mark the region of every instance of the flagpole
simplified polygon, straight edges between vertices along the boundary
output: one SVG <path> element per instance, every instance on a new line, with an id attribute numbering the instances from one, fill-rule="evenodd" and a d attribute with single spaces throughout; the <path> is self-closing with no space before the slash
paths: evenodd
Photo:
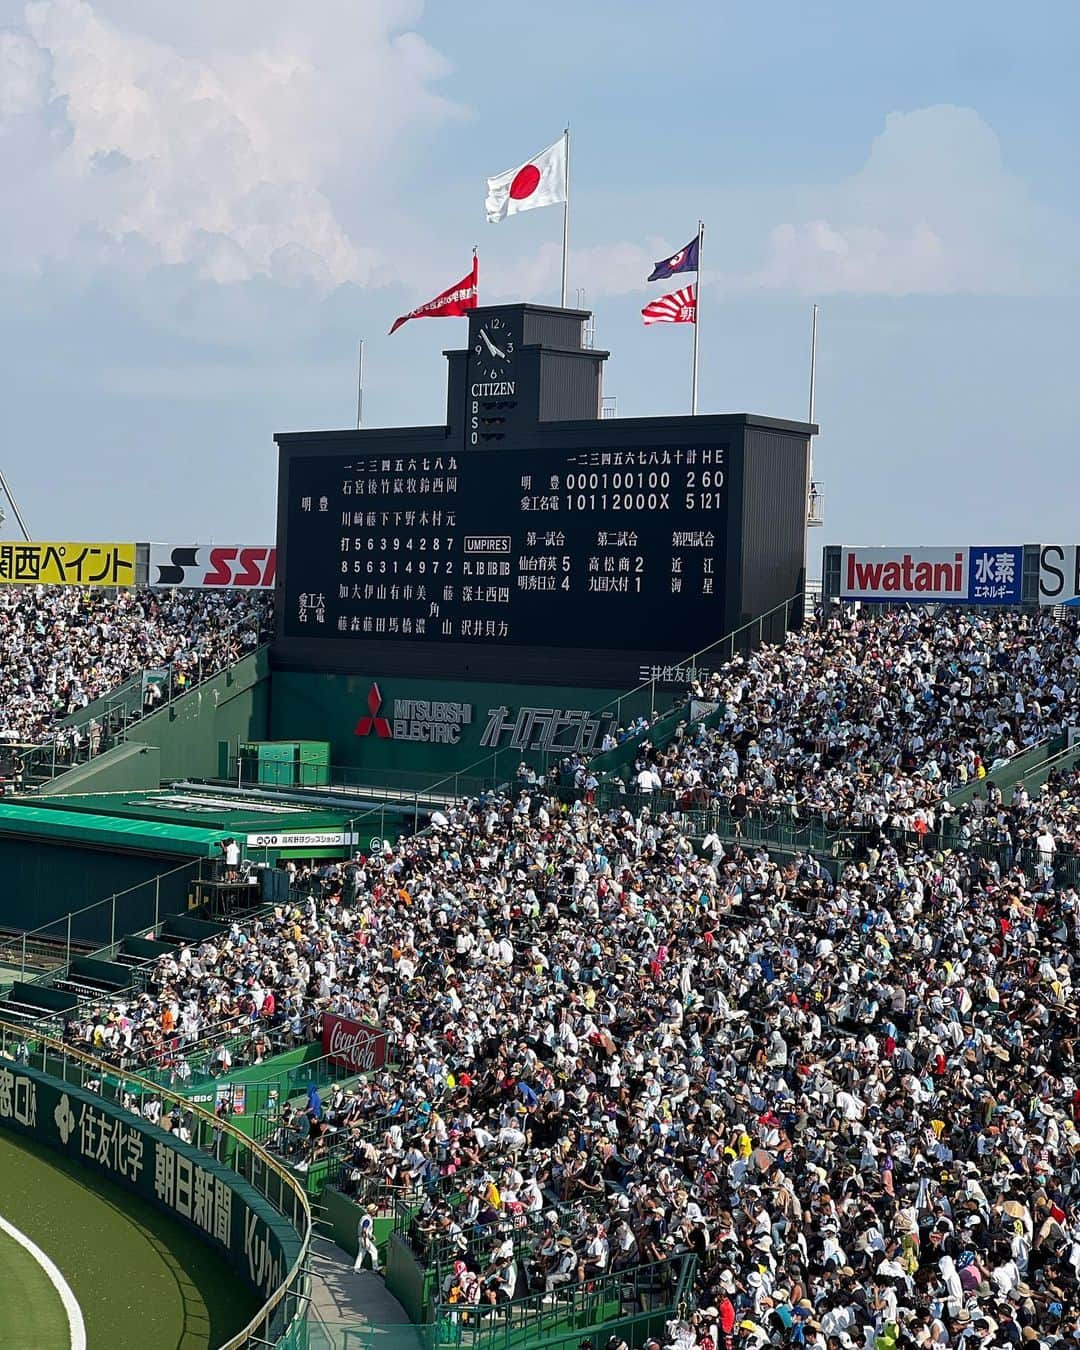
<path id="1" fill-rule="evenodd" d="M 568 124 L 564 130 L 564 168 L 565 172 L 564 187 L 564 211 L 562 241 L 561 307 L 565 308 L 567 303 L 568 257 L 568 224 L 569 202 L 570 160 L 570 128 Z"/>
<path id="2" fill-rule="evenodd" d="M 811 425 L 815 422 L 816 364 L 818 315 L 818 306 L 815 302 L 812 308 L 811 348 L 808 421 Z M 814 523 L 816 493 L 813 472 L 813 432 L 808 436 L 808 455 L 807 472 L 808 478 L 807 517 L 810 524 Z"/>
<path id="3" fill-rule="evenodd" d="M 362 338 L 359 343 L 359 356 L 357 402 L 357 429 L 361 428 L 362 422 L 364 375 L 364 341 Z"/>
<path id="4" fill-rule="evenodd" d="M 811 355 L 809 392 L 809 422 L 813 424 L 815 409 L 816 357 L 818 305 L 814 303 L 812 310 Z"/>
<path id="5" fill-rule="evenodd" d="M 695 285 L 695 314 L 692 367 L 692 403 L 691 414 L 696 416 L 698 409 L 699 340 L 700 320 L 701 256 L 704 226 L 700 218 L 697 237 L 697 261 Z"/>

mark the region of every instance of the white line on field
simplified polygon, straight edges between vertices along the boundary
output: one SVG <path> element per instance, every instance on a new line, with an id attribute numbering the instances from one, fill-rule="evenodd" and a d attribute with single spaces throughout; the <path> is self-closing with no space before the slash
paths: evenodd
<path id="1" fill-rule="evenodd" d="M 86 1350 L 86 1332 L 80 1307 L 68 1283 L 54 1262 L 33 1242 L 0 1215 L 0 1229 L 26 1250 L 41 1267 L 54 1287 L 63 1304 L 69 1325 L 71 1350 Z"/>

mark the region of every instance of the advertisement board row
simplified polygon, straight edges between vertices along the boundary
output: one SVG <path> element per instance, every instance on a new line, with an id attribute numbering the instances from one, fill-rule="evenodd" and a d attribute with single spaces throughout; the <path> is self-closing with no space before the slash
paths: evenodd
<path id="1" fill-rule="evenodd" d="M 936 602 L 974 604 L 1017 604 L 1021 599 L 1023 546 L 996 546 L 992 547 L 891 549 L 846 547 L 841 550 L 841 579 L 840 598 L 847 600 Z"/>
<path id="2" fill-rule="evenodd" d="M 268 589 L 273 588 L 276 572 L 276 548 L 268 545 L 177 545 L 150 543 L 149 548 L 149 569 L 148 584 L 153 587 L 196 589 L 235 588 Z"/>
<path id="3" fill-rule="evenodd" d="M 272 589 L 276 574 L 276 549 L 273 545 L 143 544 L 122 542 L 26 541 L 0 543 L 0 584 L 31 585 L 63 585 L 83 587 L 126 587 L 145 584 L 155 588 L 214 589 Z"/>
<path id="4" fill-rule="evenodd" d="M 42 1074 L 27 1066 L 8 1062 L 0 1067 L 0 1127 L 30 1136 L 130 1190 L 194 1230 L 204 1242 L 219 1251 L 264 1302 L 280 1286 L 300 1248 L 300 1235 L 257 1194 L 239 1175 L 208 1154 L 104 1098 Z"/>
<path id="5" fill-rule="evenodd" d="M 841 547 L 839 599 L 869 602 L 917 602 L 980 605 L 1015 605 L 1026 599 L 1044 606 L 1080 606 L 1080 545 L 1009 545 L 939 548 L 871 548 Z M 1023 594 L 1025 552 L 1038 554 L 1037 594 Z"/>

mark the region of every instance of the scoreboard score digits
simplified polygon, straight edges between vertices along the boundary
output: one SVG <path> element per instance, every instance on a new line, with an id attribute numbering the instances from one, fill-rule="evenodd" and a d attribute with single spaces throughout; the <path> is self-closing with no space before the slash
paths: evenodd
<path id="1" fill-rule="evenodd" d="M 613 450 L 477 450 L 412 453 L 363 452 L 295 457 L 290 462 L 286 506 L 288 561 L 282 632 L 285 637 L 648 651 L 687 651 L 687 634 L 715 635 L 725 582 L 728 449 L 720 444 Z"/>

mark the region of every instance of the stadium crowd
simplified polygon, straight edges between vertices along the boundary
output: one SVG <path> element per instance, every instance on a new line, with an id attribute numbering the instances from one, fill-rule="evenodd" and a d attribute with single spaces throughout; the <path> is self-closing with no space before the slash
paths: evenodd
<path id="1" fill-rule="evenodd" d="M 669 791 L 685 806 L 722 802 L 734 816 L 782 810 L 796 817 L 856 829 L 889 821 L 900 825 L 921 822 L 933 829 L 939 805 L 950 789 L 985 777 L 994 765 L 1080 719 L 1080 630 L 1074 616 L 941 612 L 931 616 L 911 611 L 883 614 L 872 611 L 835 618 L 733 661 L 694 684 L 693 697 L 722 705 L 724 723 L 692 748 L 679 743 L 636 763 L 632 788 L 638 792 Z"/>
<path id="2" fill-rule="evenodd" d="M 533 1290 L 556 1302 L 562 1286 L 691 1251 L 698 1258 L 693 1312 L 668 1329 L 675 1350 L 796 1344 L 819 1348 L 1071 1346 L 1080 1338 L 1080 1089 L 1077 1082 L 1079 894 L 1059 864 L 1080 833 L 1080 777 L 1068 771 L 1031 796 L 1022 788 L 1002 800 L 987 769 L 1077 718 L 1078 625 L 1049 616 L 872 614 L 827 623 L 728 664 L 692 692 L 723 709 L 717 728 L 690 725 L 668 748 L 642 747 L 622 802 L 561 801 L 544 787 L 487 795 L 434 814 L 430 828 L 372 857 L 295 874 L 294 901 L 162 960 L 145 994 L 67 1029 L 123 1063 L 183 1063 L 204 1028 L 243 1028 L 259 1054 L 268 1037 L 308 1038 L 328 1011 L 384 1028 L 397 1062 L 284 1116 L 279 1143 L 309 1162 L 331 1147 L 345 1158 L 342 1185 L 364 1195 L 420 1194 L 423 1202 L 409 1239 L 437 1263 L 446 1302 L 480 1310 Z M 864 829 L 862 846 L 849 859 L 775 858 L 712 832 L 696 843 L 681 814 L 687 806 L 721 808 L 725 821 L 762 808 Z M 947 788 L 974 778 L 987 782 L 941 834 Z"/>
<path id="3" fill-rule="evenodd" d="M 22 744 L 41 743 L 56 734 L 55 724 L 107 694 L 142 669 L 171 667 L 177 684 L 193 683 L 233 662 L 268 636 L 272 601 L 267 594 L 236 591 L 130 589 L 114 591 L 63 586 L 0 587 L 0 740 Z M 61 736 L 63 750 L 76 753 L 90 736 L 92 729 Z"/>

